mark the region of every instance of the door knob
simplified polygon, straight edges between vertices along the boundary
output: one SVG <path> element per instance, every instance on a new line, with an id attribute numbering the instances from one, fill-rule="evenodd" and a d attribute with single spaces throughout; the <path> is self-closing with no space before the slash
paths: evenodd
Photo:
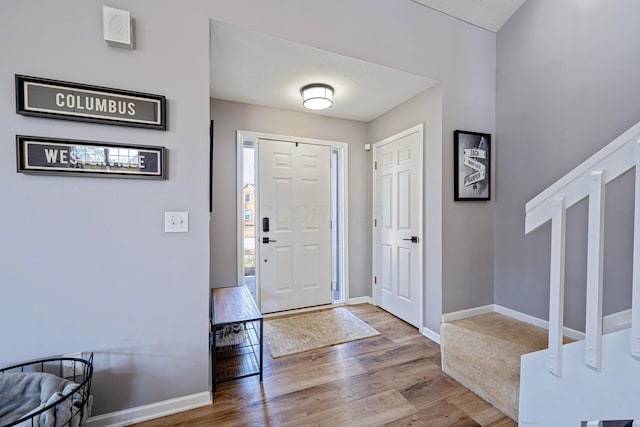
<path id="1" fill-rule="evenodd" d="M 272 240 L 267 237 L 263 237 L 262 242 L 264 244 L 273 243 L 271 242 L 276 242 L 276 240 Z"/>
<path id="2" fill-rule="evenodd" d="M 417 243 L 419 242 L 419 238 L 417 236 L 413 236 L 410 238 L 405 238 L 402 240 L 407 241 L 411 241 L 413 243 Z"/>

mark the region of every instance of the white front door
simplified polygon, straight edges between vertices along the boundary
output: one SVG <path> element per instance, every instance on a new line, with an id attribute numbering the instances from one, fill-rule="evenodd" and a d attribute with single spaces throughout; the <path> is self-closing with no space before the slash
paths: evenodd
<path id="1" fill-rule="evenodd" d="M 376 292 L 378 305 L 396 316 L 417 327 L 421 325 L 422 290 L 423 284 L 422 257 L 422 196 L 423 192 L 422 175 L 422 127 L 418 126 L 384 140 L 374 145 L 374 250 L 374 292 Z"/>
<path id="2" fill-rule="evenodd" d="M 258 175 L 259 212 L 260 216 L 257 225 L 259 229 L 259 279 L 261 312 L 266 313 L 332 303 L 331 269 L 331 177 L 330 173 L 331 147 L 327 146 L 260 139 L 258 143 L 259 168 Z"/>

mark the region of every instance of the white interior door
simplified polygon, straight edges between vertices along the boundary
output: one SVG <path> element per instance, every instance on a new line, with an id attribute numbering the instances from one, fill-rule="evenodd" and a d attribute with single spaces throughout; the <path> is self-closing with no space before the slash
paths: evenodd
<path id="1" fill-rule="evenodd" d="M 422 127 L 411 129 L 374 145 L 374 281 L 379 306 L 416 327 L 420 326 L 423 281 L 422 260 L 422 196 L 423 192 L 422 175 Z"/>
<path id="2" fill-rule="evenodd" d="M 260 219 L 258 225 L 259 230 L 260 262 L 259 272 L 260 302 L 262 312 L 266 313 L 332 303 L 331 274 L 332 269 L 331 254 L 331 178 L 330 173 L 331 147 L 327 146 L 260 139 L 258 143 L 259 171 L 258 189 Z M 265 219 L 269 222 L 267 231 Z"/>

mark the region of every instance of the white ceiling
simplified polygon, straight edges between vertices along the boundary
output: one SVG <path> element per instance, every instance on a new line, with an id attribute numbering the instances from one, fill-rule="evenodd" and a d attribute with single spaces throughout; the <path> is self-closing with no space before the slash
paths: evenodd
<path id="1" fill-rule="evenodd" d="M 211 22 L 210 65 L 210 96 L 214 98 L 314 114 L 369 122 L 439 82 L 434 80 L 281 39 L 216 21 Z M 496 33 L 526 0 L 412 0 L 418 3 Z M 325 83 L 335 88 L 334 105 L 330 109 L 313 112 L 302 107 L 300 88 L 311 83 Z"/>
<path id="2" fill-rule="evenodd" d="M 493 32 L 497 32 L 508 19 L 521 7 L 525 0 L 414 0 L 416 2 L 449 15 L 453 16 L 471 24 L 484 28 Z"/>
<path id="3" fill-rule="evenodd" d="M 439 82 L 431 79 L 370 63 L 240 28 L 212 20 L 211 28 L 210 81 L 210 97 L 289 110 L 368 122 L 427 89 Z M 331 85 L 335 90 L 333 107 L 319 112 L 312 112 L 303 107 L 300 88 L 311 83 L 323 83 Z"/>

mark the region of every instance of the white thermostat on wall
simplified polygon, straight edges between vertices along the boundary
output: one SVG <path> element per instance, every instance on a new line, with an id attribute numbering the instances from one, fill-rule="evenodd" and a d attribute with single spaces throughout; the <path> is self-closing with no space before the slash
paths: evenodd
<path id="1" fill-rule="evenodd" d="M 103 37 L 106 43 L 111 46 L 130 49 L 133 49 L 133 44 L 132 23 L 129 11 L 103 6 Z"/>

